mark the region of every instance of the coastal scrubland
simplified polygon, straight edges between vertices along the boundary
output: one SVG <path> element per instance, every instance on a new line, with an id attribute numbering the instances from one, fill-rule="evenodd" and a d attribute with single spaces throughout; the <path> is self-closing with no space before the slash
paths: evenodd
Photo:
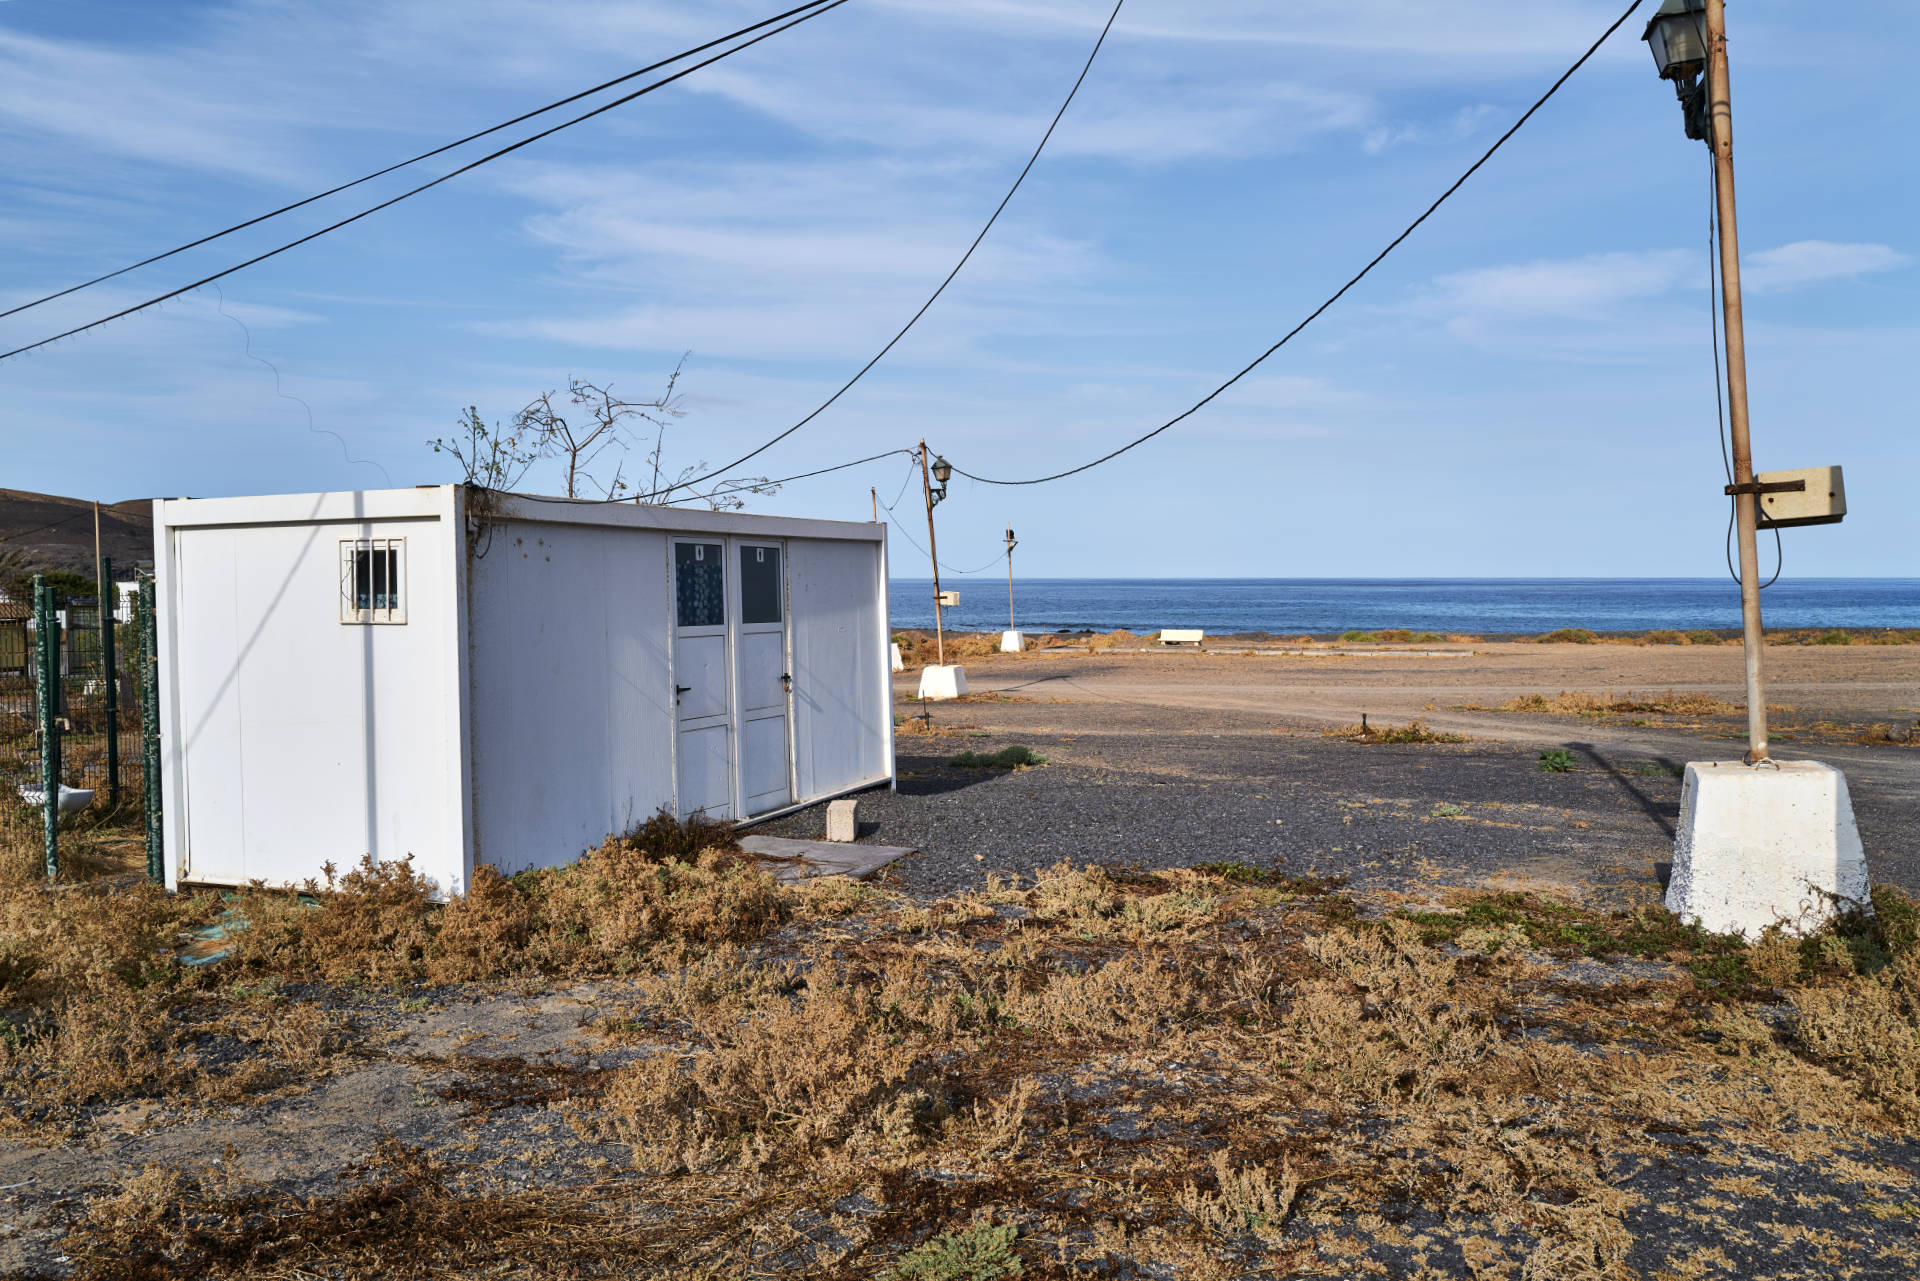
<path id="1" fill-rule="evenodd" d="M 1890 889 L 1816 939 L 1743 942 L 1689 930 L 1657 910 L 1607 913 L 1541 895 L 1465 893 L 1420 909 L 1367 899 L 1340 883 L 1236 862 L 1148 873 L 1064 863 L 932 901 L 836 878 L 782 886 L 716 828 L 685 835 L 662 822 L 610 840 L 570 869 L 508 879 L 481 875 L 468 898 L 441 906 L 405 864 L 355 868 L 301 896 L 262 891 L 174 896 L 115 877 L 50 887 L 15 867 L 0 886 L 1 988 L 8 1272 L 93 1278 L 468 1276 L 858 1277 L 1143 1276 L 1665 1277 L 1912 1276 L 1920 1261 L 1910 1224 L 1920 1211 L 1920 911 Z"/>

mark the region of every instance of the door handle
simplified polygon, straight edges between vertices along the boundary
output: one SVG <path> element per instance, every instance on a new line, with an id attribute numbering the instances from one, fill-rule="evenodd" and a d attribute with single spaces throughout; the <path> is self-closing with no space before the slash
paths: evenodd
<path id="1" fill-rule="evenodd" d="M 675 685 L 675 693 L 676 703 L 678 703 L 683 695 L 688 692 L 692 692 L 694 687 Z"/>

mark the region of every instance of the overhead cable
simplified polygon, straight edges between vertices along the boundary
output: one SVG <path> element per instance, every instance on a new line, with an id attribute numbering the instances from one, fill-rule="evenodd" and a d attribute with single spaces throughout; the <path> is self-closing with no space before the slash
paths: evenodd
<path id="1" fill-rule="evenodd" d="M 677 505 L 688 502 L 700 501 L 741 492 L 756 492 L 817 476 L 832 473 L 899 455 L 917 455 L 917 450 L 898 448 L 857 460 L 773 480 L 746 480 L 714 490 L 708 494 L 693 494 L 685 498 L 675 499 L 660 505 Z M 625 501 L 632 502 L 641 501 L 630 496 Z"/>
<path id="2" fill-rule="evenodd" d="M 254 226 L 407 167 L 442 154 L 685 59 L 823 4 L 828 0 L 811 0 L 807 3 L 548 104 L 326 190 L 88 280 L 0 312 L 2 319 L 110 280 Z"/>
<path id="3" fill-rule="evenodd" d="M 688 483 L 700 483 L 721 475 L 747 462 L 806 426 L 835 403 L 896 346 L 942 295 L 974 254 L 1035 165 L 1085 80 L 1126 0 L 1118 0 L 1074 83 L 1033 153 L 1008 191 L 959 261 L 932 294 L 886 345 L 825 401 L 799 421 L 736 460 Z M 653 497 L 673 491 L 669 488 L 646 496 Z"/>
<path id="4" fill-rule="evenodd" d="M 982 483 L 1005 486 L 1037 485 L 1063 479 L 1103 464 L 1160 435 L 1198 412 L 1270 358 L 1363 280 L 1421 226 L 1512 138 L 1639 8 L 1643 0 L 1636 0 L 1589 48 L 1493 145 L 1380 253 L 1276 343 L 1188 409 L 1154 429 L 1087 463 L 1048 475 L 1018 480 L 986 478 L 956 467 L 955 472 Z"/>
<path id="5" fill-rule="evenodd" d="M 15 357 L 147 309 L 193 291 L 339 229 L 547 137 L 658 90 L 701 69 L 843 5 L 849 0 L 828 0 L 823 5 L 603 105 L 481 157 L 450 172 L 371 207 L 211 275 L 90 322 L 9 351 L 0 352 L 0 360 Z"/>

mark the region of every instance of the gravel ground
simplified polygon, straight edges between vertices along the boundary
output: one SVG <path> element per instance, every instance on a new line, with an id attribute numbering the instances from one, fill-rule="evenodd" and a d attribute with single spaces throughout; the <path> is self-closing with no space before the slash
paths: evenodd
<path id="1" fill-rule="evenodd" d="M 1484 744 L 1376 746 L 1301 737 L 1185 738 L 1171 751 L 1114 739 L 1100 743 L 1102 760 L 1086 760 L 1076 737 L 1028 733 L 1016 737 L 1056 763 L 1011 773 L 951 767 L 947 757 L 970 748 L 996 750 L 1015 736 L 901 738 L 899 789 L 860 797 L 861 840 L 914 847 L 920 854 L 896 866 L 905 888 L 917 895 L 936 896 L 981 886 L 989 872 L 1026 873 L 1062 860 L 1166 868 L 1221 861 L 1348 877 L 1356 889 L 1431 896 L 1445 885 L 1531 885 L 1628 901 L 1650 901 L 1665 870 L 1680 781 L 1659 762 L 1634 762 L 1646 775 L 1587 760 L 1572 774 L 1541 774 L 1536 750 Z M 770 834 L 824 836 L 824 812 L 816 808 L 765 827 Z"/>
<path id="2" fill-rule="evenodd" d="M 1542 669 L 1541 650 L 1580 650 L 1568 662 L 1593 665 L 1593 646 L 1512 647 L 1524 678 L 1498 653 L 1463 661 L 1302 667 L 1208 655 L 1077 656 L 974 663 L 968 675 L 985 700 L 937 706 L 933 734 L 898 735 L 899 787 L 860 798 L 861 840 L 916 848 L 896 873 L 910 893 L 934 897 L 982 885 L 990 872 L 1026 873 L 1062 860 L 1171 867 L 1226 860 L 1348 877 L 1356 890 L 1436 898 L 1446 887 L 1540 887 L 1615 906 L 1658 901 L 1664 891 L 1685 761 L 1738 756 L 1739 717 L 1641 721 L 1471 713 L 1457 705 L 1497 701 L 1514 690 L 1616 686 L 1637 660 L 1673 664 L 1674 656 L 1605 646 L 1610 672 Z M 1779 756 L 1814 755 L 1847 770 L 1874 877 L 1920 894 L 1920 750 L 1839 742 L 1782 742 Z M 1821 669 L 1782 693 L 1804 721 L 1829 706 L 1866 719 L 1916 701 L 1907 646 L 1854 655 L 1846 686 Z M 1371 745 L 1325 736 L 1310 724 L 1352 719 L 1369 703 L 1399 722 L 1414 714 L 1471 740 L 1458 744 Z M 1017 742 L 1045 754 L 1051 765 L 1009 773 L 952 767 L 947 759 L 964 750 L 992 751 Z M 770 835 L 823 837 L 823 807 L 764 825 Z M 1543 773 L 1537 759 L 1546 745 L 1565 747 L 1576 760 L 1571 773 Z M 900 709 L 915 710 L 902 683 Z M 1883 674 L 1862 661 L 1896 664 Z M 1724 666 L 1736 648 L 1712 655 Z"/>

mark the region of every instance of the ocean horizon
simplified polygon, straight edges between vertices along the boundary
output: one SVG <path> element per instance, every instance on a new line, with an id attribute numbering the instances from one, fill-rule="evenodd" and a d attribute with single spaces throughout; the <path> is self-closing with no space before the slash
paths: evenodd
<path id="1" fill-rule="evenodd" d="M 1739 588 L 1730 578 L 1707 578 L 1197 579 L 1015 578 L 1013 612 L 1018 628 L 1035 632 L 1079 630 L 1153 632 L 1163 628 L 1200 628 L 1214 634 L 1249 633 L 1318 634 L 1389 628 L 1464 634 L 1535 634 L 1568 626 L 1603 632 L 1740 628 Z M 1849 629 L 1920 628 L 1920 578 L 1783 578 L 1762 593 L 1763 623 L 1768 629 L 1797 628 Z M 1008 626 L 1007 583 L 982 576 L 941 584 L 961 593 L 961 604 L 945 611 L 945 625 L 958 631 L 998 631 Z M 893 579 L 891 585 L 891 626 L 930 629 L 934 623 L 931 579 Z"/>

